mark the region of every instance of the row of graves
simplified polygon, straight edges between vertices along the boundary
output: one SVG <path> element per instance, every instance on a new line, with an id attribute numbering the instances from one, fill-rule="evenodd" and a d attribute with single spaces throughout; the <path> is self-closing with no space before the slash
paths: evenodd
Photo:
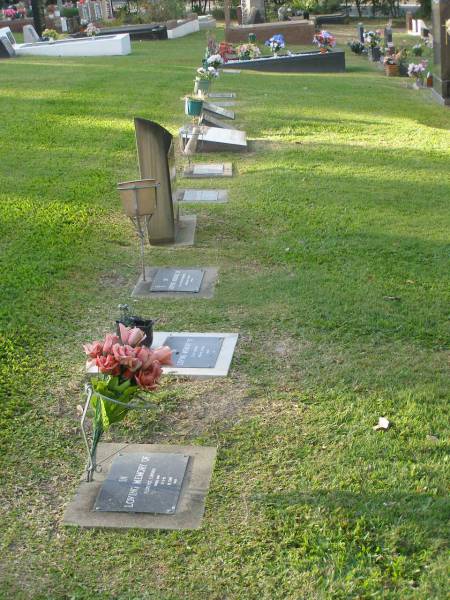
<path id="1" fill-rule="evenodd" d="M 192 378 L 228 377 L 238 339 L 237 332 L 158 331 L 152 320 L 130 314 L 127 305 L 123 305 L 121 317 L 116 320 L 116 331 L 85 346 L 87 382 L 85 403 L 80 409 L 82 434 L 87 454 L 85 478 L 65 513 L 65 525 L 88 527 L 161 529 L 192 529 L 200 527 L 216 454 L 215 447 L 138 444 L 121 445 L 101 442 L 102 434 L 112 425 L 119 422 L 132 410 L 152 410 L 151 393 L 156 390 L 161 378 L 167 374 Z M 172 134 L 158 123 L 142 118 L 134 119 L 140 179 L 118 183 L 118 190 L 124 211 L 133 224 L 140 242 L 141 273 L 131 295 L 148 298 L 175 297 L 190 300 L 195 297 L 213 298 L 218 269 L 212 266 L 185 267 L 147 266 L 144 253 L 146 240 L 153 246 L 191 246 L 195 243 L 196 216 L 183 213 L 183 204 L 228 202 L 227 189 L 177 188 L 174 140 Z M 197 71 L 194 92 L 184 98 L 186 115 L 191 121 L 179 131 L 182 152 L 188 162 L 183 175 L 194 180 L 204 178 L 215 180 L 233 176 L 233 164 L 208 161 L 191 163 L 193 154 L 246 151 L 247 145 L 246 132 L 234 127 L 235 113 L 232 109 L 236 96 L 233 92 L 213 93 L 214 83 L 220 73 L 240 74 L 239 58 L 227 57 L 230 49 L 219 45 L 210 37 L 203 65 Z M 279 46 L 272 45 L 274 55 Z"/>
<path id="2" fill-rule="evenodd" d="M 131 314 L 128 305 L 120 305 L 121 313 L 115 324 L 116 331 L 83 347 L 87 356 L 84 406 L 80 406 L 81 430 L 87 454 L 85 474 L 75 496 L 65 511 L 64 524 L 83 527 L 160 529 L 192 529 L 200 527 L 216 454 L 216 448 L 203 446 L 105 443 L 101 441 L 102 435 L 112 425 L 121 421 L 132 410 L 154 409 L 151 394 L 165 375 L 193 378 L 228 377 L 238 337 L 236 332 L 158 331 L 153 320 Z M 158 247 L 191 246 L 195 243 L 196 215 L 183 214 L 183 204 L 228 202 L 228 190 L 184 188 L 177 187 L 174 137 L 158 123 L 137 117 L 134 121 L 140 179 L 134 181 L 120 182 L 117 187 L 125 214 L 133 224 L 139 240 L 141 263 L 140 275 L 131 296 L 149 298 L 174 297 L 187 301 L 197 298 L 213 298 L 219 269 L 210 266 L 186 267 L 146 266 L 145 243 Z M 214 41 L 210 39 L 203 65 L 197 72 L 194 92 L 184 98 L 185 112 L 190 122 L 180 129 L 180 145 L 187 164 L 183 172 L 184 178 L 217 180 L 233 176 L 233 164 L 209 161 L 191 163 L 193 154 L 246 151 L 247 145 L 246 133 L 234 127 L 235 114 L 229 107 L 237 96 L 232 92 L 213 92 L 212 87 L 224 62 Z"/>
<path id="3" fill-rule="evenodd" d="M 448 0 L 437 0 L 433 4 L 433 25 L 431 31 L 423 21 L 414 19 L 408 14 L 406 20 L 406 28 L 408 34 L 421 37 L 420 41 L 410 48 L 395 47 L 392 28 L 389 23 L 383 30 L 366 30 L 363 24 L 359 23 L 357 27 L 357 38 L 349 42 L 350 49 L 356 54 L 368 56 L 369 60 L 379 65 L 384 69 L 387 76 L 404 76 L 413 79 L 413 88 L 430 87 L 434 96 L 441 104 L 450 105 L 450 4 Z M 433 67 L 423 55 L 428 51 L 433 53 Z"/>

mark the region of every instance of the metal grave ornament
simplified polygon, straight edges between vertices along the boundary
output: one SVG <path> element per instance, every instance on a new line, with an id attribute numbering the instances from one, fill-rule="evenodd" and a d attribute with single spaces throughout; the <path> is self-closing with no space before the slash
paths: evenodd
<path id="1" fill-rule="evenodd" d="M 140 172 L 142 179 L 153 178 L 159 182 L 160 186 L 158 193 L 158 205 L 148 226 L 148 238 L 151 245 L 179 244 L 186 245 L 192 245 L 194 241 L 196 217 L 192 215 L 180 216 L 178 205 L 173 200 L 173 192 L 176 182 L 176 172 L 174 152 L 173 137 L 170 132 L 158 124 L 146 119 L 134 118 L 135 130 Z"/>
<path id="2" fill-rule="evenodd" d="M 94 506 L 95 511 L 112 512 L 149 513 L 170 515 L 175 514 L 189 459 L 188 455 L 169 453 L 125 453 L 114 459 L 107 477 L 101 487 Z"/>
<path id="3" fill-rule="evenodd" d="M 180 269 L 162 268 L 158 270 L 153 278 L 150 290 L 153 292 L 184 292 L 197 293 L 200 291 L 203 280 L 205 274 L 205 270 L 199 269 Z"/>
<path id="4" fill-rule="evenodd" d="M 170 336 L 165 340 L 164 345 L 168 345 L 173 351 L 172 358 L 173 366 L 177 368 L 215 368 L 219 354 L 221 350 L 224 339 L 223 337 L 206 337 L 184 336 Z"/>

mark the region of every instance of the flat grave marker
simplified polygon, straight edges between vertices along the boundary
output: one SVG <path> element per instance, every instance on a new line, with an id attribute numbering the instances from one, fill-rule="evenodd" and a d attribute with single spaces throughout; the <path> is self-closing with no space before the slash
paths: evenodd
<path id="1" fill-rule="evenodd" d="M 210 127 L 201 125 L 201 133 L 198 142 L 198 152 L 212 152 L 217 151 L 221 152 L 232 151 L 241 151 L 247 149 L 247 145 L 246 132 L 228 128 Z M 191 127 L 185 127 L 180 130 L 180 135 L 185 145 L 192 135 L 192 131 Z"/>
<path id="2" fill-rule="evenodd" d="M 154 332 L 153 347 L 167 345 L 174 350 L 172 366 L 163 366 L 163 373 L 197 378 L 218 377 L 224 377 L 228 375 L 229 370 L 238 338 L 238 334 L 230 333 L 166 332 Z"/>
<path id="3" fill-rule="evenodd" d="M 187 455 L 170 453 L 128 453 L 118 455 L 113 461 L 110 469 L 97 497 L 94 507 L 95 511 L 168 514 L 175 514 L 189 458 Z"/>
<path id="4" fill-rule="evenodd" d="M 181 335 L 171 335 L 165 340 L 164 344 L 170 347 L 173 351 L 172 358 L 173 364 L 175 368 L 215 368 L 223 342 L 223 337 L 201 337 Z"/>
<path id="5" fill-rule="evenodd" d="M 209 93 L 208 96 L 210 98 L 217 99 L 224 98 L 222 99 L 230 98 L 228 99 L 236 98 L 236 93 L 232 92 L 212 92 L 214 93 Z"/>
<path id="6" fill-rule="evenodd" d="M 228 190 L 206 189 L 187 189 L 185 190 L 181 189 L 176 191 L 176 199 L 180 202 L 203 203 L 226 203 L 228 200 Z"/>
<path id="7" fill-rule="evenodd" d="M 236 106 L 237 103 L 234 101 L 229 101 L 223 100 L 225 101 L 215 101 L 215 103 L 214 104 L 219 107 L 229 107 Z"/>
<path id="8" fill-rule="evenodd" d="M 164 269 L 158 269 L 152 280 L 150 290 L 153 292 L 199 292 L 205 273 L 205 271 L 201 269 L 179 269 L 168 268 Z"/>
<path id="9" fill-rule="evenodd" d="M 193 164 L 186 166 L 182 175 L 187 178 L 207 178 L 228 177 L 232 177 L 233 171 L 232 162 L 227 163 Z"/>
<path id="10" fill-rule="evenodd" d="M 63 520 L 64 525 L 90 528 L 139 529 L 195 529 L 200 528 L 205 508 L 205 504 L 216 455 L 216 447 L 192 446 L 109 443 L 100 442 L 97 449 L 97 460 L 102 466 L 101 472 L 96 472 L 92 482 L 81 481 L 74 499 L 67 506 Z"/>
<path id="11" fill-rule="evenodd" d="M 216 128 L 236 130 L 236 128 L 229 120 L 225 121 L 215 116 L 211 112 L 206 111 L 201 114 L 201 125 L 208 126 Z"/>
<path id="12" fill-rule="evenodd" d="M 179 267 L 146 267 L 145 272 L 146 277 L 144 281 L 141 275 L 132 293 L 132 297 L 175 298 L 196 298 L 209 299 L 213 298 L 215 285 L 218 277 L 218 269 L 214 267 L 191 268 Z"/>
<path id="13" fill-rule="evenodd" d="M 220 117 L 223 117 L 231 120 L 235 120 L 235 115 L 234 111 L 228 110 L 219 105 L 207 102 L 203 102 L 203 111 L 207 111 L 216 115 Z"/>

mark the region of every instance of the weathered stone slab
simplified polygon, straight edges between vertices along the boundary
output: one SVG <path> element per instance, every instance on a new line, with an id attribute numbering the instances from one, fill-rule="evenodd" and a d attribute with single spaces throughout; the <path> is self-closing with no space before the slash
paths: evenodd
<path id="1" fill-rule="evenodd" d="M 169 269 L 161 267 L 146 267 L 145 271 L 146 275 L 146 279 L 144 282 L 141 275 L 132 293 L 132 297 L 138 297 L 190 299 L 200 298 L 205 299 L 211 299 L 214 295 L 214 290 L 218 275 L 218 269 L 214 267 L 190 268 L 173 268 Z M 174 286 L 173 281 L 175 273 L 171 274 L 169 271 L 181 273 Z M 164 286 L 161 280 L 161 272 L 163 278 L 166 274 L 168 278 L 167 285 Z M 196 292 L 194 283 L 201 283 Z M 192 274 L 192 278 L 188 277 Z"/>
<path id="2" fill-rule="evenodd" d="M 187 178 L 207 178 L 228 177 L 232 177 L 233 173 L 233 169 L 231 161 L 226 163 L 196 164 L 195 163 L 185 167 L 183 176 Z"/>
<path id="3" fill-rule="evenodd" d="M 204 514 L 205 504 L 216 456 L 216 448 L 201 446 L 183 446 L 160 444 L 138 444 L 100 443 L 98 446 L 97 459 L 102 468 L 101 473 L 95 473 L 94 482 L 88 483 L 83 481 L 78 488 L 75 498 L 68 505 L 64 515 L 63 524 L 67 526 L 76 526 L 88 528 L 143 529 L 199 529 Z M 95 509 L 95 503 L 101 488 L 111 469 L 114 460 L 120 452 L 121 456 L 137 454 L 144 456 L 155 454 L 178 454 L 189 458 L 174 513 L 161 514 L 142 512 L 107 512 Z"/>
<path id="4" fill-rule="evenodd" d="M 179 353 L 184 356 L 187 353 L 198 355 L 207 354 L 210 344 L 220 344 L 220 348 L 213 366 L 195 367 L 187 367 L 182 365 L 175 354 L 174 359 L 174 366 L 163 366 L 163 373 L 196 378 L 224 377 L 228 374 L 238 337 L 237 333 L 209 333 L 187 332 L 154 332 L 153 343 L 154 347 L 173 344 L 176 351 L 179 352 L 179 344 L 183 343 L 184 351 Z M 178 341 L 182 338 L 183 342 Z"/>

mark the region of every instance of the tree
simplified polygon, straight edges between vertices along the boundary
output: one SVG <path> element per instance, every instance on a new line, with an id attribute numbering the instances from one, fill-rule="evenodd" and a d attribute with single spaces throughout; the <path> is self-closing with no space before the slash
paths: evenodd
<path id="1" fill-rule="evenodd" d="M 46 27 L 45 23 L 44 4 L 44 0 L 31 0 L 31 4 L 32 10 L 33 15 L 34 27 L 40 38 L 43 32 Z"/>

